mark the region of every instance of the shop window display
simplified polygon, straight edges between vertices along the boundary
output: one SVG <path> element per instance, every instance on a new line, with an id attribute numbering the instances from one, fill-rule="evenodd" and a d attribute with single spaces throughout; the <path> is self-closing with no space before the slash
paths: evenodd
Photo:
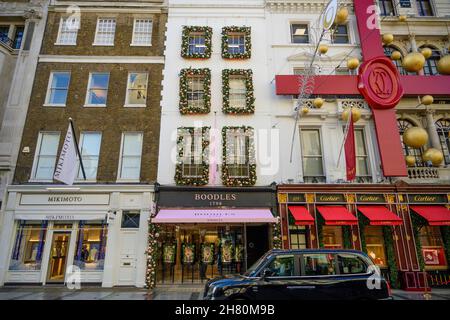
<path id="1" fill-rule="evenodd" d="M 40 270 L 41 268 L 42 257 L 47 229 L 47 221 L 22 221 L 18 221 L 16 236 L 10 263 L 9 270 L 14 271 L 27 271 Z"/>
<path id="2" fill-rule="evenodd" d="M 447 264 L 442 238 L 439 227 L 433 226 L 423 226 L 420 230 L 419 236 L 422 249 L 422 254 L 424 259 L 425 265 L 427 269 L 431 269 L 446 268 Z"/>
<path id="3" fill-rule="evenodd" d="M 369 256 L 370 256 L 374 263 L 380 267 L 387 267 L 387 262 L 386 258 L 385 245 L 384 239 L 383 230 L 381 226 L 366 226 L 364 229 L 366 244 L 367 252 Z"/>
<path id="4" fill-rule="evenodd" d="M 82 270 L 103 270 L 104 264 L 106 244 L 107 227 L 105 221 L 90 222 L 80 221 L 77 242 L 77 247 L 74 259 L 74 265 L 78 266 Z"/>
<path id="5" fill-rule="evenodd" d="M 329 249 L 342 249 L 343 247 L 343 231 L 341 226 L 323 226 L 323 232 L 322 230 L 323 238 L 323 242 L 324 248 Z"/>

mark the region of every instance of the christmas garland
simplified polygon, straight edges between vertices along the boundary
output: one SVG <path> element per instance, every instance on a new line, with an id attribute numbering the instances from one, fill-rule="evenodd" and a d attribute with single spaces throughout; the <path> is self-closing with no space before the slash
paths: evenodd
<path id="1" fill-rule="evenodd" d="M 343 236 L 343 243 L 344 249 L 351 249 L 353 248 L 352 239 L 352 230 L 351 226 L 342 226 Z"/>
<path id="2" fill-rule="evenodd" d="M 229 186 L 250 186 L 255 185 L 257 179 L 256 174 L 256 168 L 255 157 L 253 128 L 248 126 L 236 127 L 225 126 L 222 130 L 222 141 L 223 145 L 222 152 L 223 157 L 222 172 L 222 180 L 224 185 Z M 240 177 L 234 178 L 230 177 L 229 170 L 229 164 L 227 164 L 227 155 L 232 151 L 228 149 L 227 142 L 227 134 L 230 131 L 239 132 L 243 132 L 249 136 L 249 141 L 247 146 L 247 150 L 249 158 L 248 164 L 249 166 L 249 177 Z"/>
<path id="3" fill-rule="evenodd" d="M 180 76 L 180 100 L 179 109 L 181 114 L 205 114 L 210 112 L 211 104 L 211 94 L 210 90 L 211 82 L 211 72 L 209 68 L 193 69 L 191 68 L 181 69 Z M 202 107 L 193 107 L 188 105 L 188 94 L 187 94 L 189 87 L 188 82 L 188 78 L 192 76 L 203 76 L 204 106 Z"/>
<path id="4" fill-rule="evenodd" d="M 222 57 L 225 59 L 247 59 L 251 58 L 251 28 L 249 27 L 227 26 L 222 28 Z M 230 53 L 228 45 L 229 43 L 229 33 L 243 33 L 245 37 L 245 46 L 244 53 Z"/>
<path id="5" fill-rule="evenodd" d="M 323 248 L 325 247 L 323 241 L 323 226 L 325 222 L 322 216 L 320 214 L 318 215 L 317 216 L 317 235 L 319 244 L 319 248 Z"/>
<path id="6" fill-rule="evenodd" d="M 365 228 L 369 223 L 368 219 L 365 216 L 359 215 L 358 219 L 360 235 L 361 239 L 360 239 L 362 251 L 367 253 L 367 248 L 365 236 Z"/>
<path id="7" fill-rule="evenodd" d="M 183 177 L 183 162 L 184 146 L 183 142 L 184 138 L 184 134 L 188 133 L 193 136 L 197 128 L 191 127 L 178 127 L 177 152 L 177 160 L 175 176 L 175 181 L 177 185 L 191 185 L 195 186 L 204 185 L 208 184 L 209 180 L 209 165 L 208 161 L 209 155 L 209 133 L 210 127 L 202 127 L 202 164 L 201 162 L 202 170 L 202 177 Z"/>
<path id="8" fill-rule="evenodd" d="M 411 212 L 412 227 L 415 240 L 416 248 L 420 270 L 423 271 L 425 270 L 425 263 L 422 252 L 422 246 L 420 240 L 420 233 L 419 231 L 422 226 L 426 225 L 427 222 L 421 217 L 416 214 Z"/>
<path id="9" fill-rule="evenodd" d="M 383 229 L 383 234 L 385 243 L 387 263 L 389 268 L 390 282 L 392 288 L 397 288 L 399 287 L 398 280 L 398 271 L 397 262 L 395 256 L 393 239 L 392 232 L 392 228 L 388 226 L 384 226 Z"/>
<path id="10" fill-rule="evenodd" d="M 181 56 L 184 58 L 191 58 L 206 59 L 211 57 L 212 45 L 212 28 L 205 26 L 183 26 L 182 37 Z M 192 33 L 203 33 L 205 40 L 205 53 L 189 53 L 189 38 Z"/>
<path id="11" fill-rule="evenodd" d="M 238 114 L 236 113 L 247 114 L 254 113 L 255 108 L 254 103 L 255 100 L 254 95 L 254 91 L 252 77 L 252 69 L 226 69 L 222 71 L 222 82 L 223 104 L 223 112 L 230 114 Z M 241 76 L 245 77 L 246 95 L 246 104 L 244 108 L 240 108 L 232 105 L 230 105 L 230 75 L 235 76 Z"/>
<path id="12" fill-rule="evenodd" d="M 157 262 L 159 255 L 158 244 L 158 240 L 160 232 L 160 227 L 157 225 L 152 223 L 150 218 L 149 222 L 148 237 L 147 259 L 146 282 L 146 288 L 153 289 L 156 285 L 156 274 Z"/>
<path id="13" fill-rule="evenodd" d="M 442 226 L 441 229 L 442 238 L 445 252 L 447 263 L 450 263 L 450 226 Z"/>
<path id="14" fill-rule="evenodd" d="M 277 222 L 272 224 L 272 230 L 273 248 L 276 249 L 282 249 L 281 229 L 281 225 L 279 217 L 277 217 Z"/>

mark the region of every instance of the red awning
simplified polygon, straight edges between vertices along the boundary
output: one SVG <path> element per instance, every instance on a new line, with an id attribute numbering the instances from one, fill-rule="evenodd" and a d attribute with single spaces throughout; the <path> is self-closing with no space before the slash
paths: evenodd
<path id="1" fill-rule="evenodd" d="M 325 220 L 325 225 L 354 225 L 358 224 L 358 219 L 350 212 L 343 206 L 318 206 L 317 208 L 320 213 Z"/>
<path id="2" fill-rule="evenodd" d="M 450 210 L 443 206 L 411 206 L 410 208 L 420 215 L 428 221 L 429 225 L 434 226 L 446 225 L 450 225 Z"/>
<path id="3" fill-rule="evenodd" d="M 306 207 L 302 206 L 288 206 L 289 210 L 293 217 L 294 217 L 296 226 L 297 225 L 313 225 L 314 223 L 314 219 L 309 212 Z"/>
<path id="4" fill-rule="evenodd" d="M 395 214 L 389 210 L 384 206 L 358 206 L 358 210 L 362 212 L 370 221 L 370 225 L 386 225 L 390 226 L 402 224 L 402 219 Z"/>

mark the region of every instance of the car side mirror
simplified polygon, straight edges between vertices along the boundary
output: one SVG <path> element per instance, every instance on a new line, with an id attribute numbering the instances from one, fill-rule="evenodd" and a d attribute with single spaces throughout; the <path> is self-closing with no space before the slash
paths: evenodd
<path id="1" fill-rule="evenodd" d="M 272 276 L 272 271 L 268 268 L 266 268 L 262 271 L 261 276 L 261 280 L 262 280 L 268 277 Z"/>

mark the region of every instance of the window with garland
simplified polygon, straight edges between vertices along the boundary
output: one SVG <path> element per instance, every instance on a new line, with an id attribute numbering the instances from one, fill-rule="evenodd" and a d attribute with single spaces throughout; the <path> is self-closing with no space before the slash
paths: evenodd
<path id="1" fill-rule="evenodd" d="M 254 113 L 254 102 L 252 74 L 252 70 L 238 69 L 227 69 L 222 71 L 223 93 L 223 112 L 228 114 L 247 113 Z"/>
<path id="2" fill-rule="evenodd" d="M 397 122 L 398 128 L 400 135 L 401 140 L 404 154 L 406 156 L 410 155 L 414 157 L 416 161 L 415 166 L 418 167 L 422 167 L 426 165 L 423 161 L 422 156 L 423 151 L 422 148 L 418 149 L 409 147 L 405 144 L 403 142 L 403 133 L 409 128 L 414 127 L 414 126 L 409 120 L 403 119 L 398 119 Z"/>
<path id="3" fill-rule="evenodd" d="M 443 154 L 444 154 L 444 158 L 445 164 L 450 164 L 450 132 L 450 120 L 448 119 L 443 119 L 436 121 L 436 126 L 438 133 Z"/>
<path id="4" fill-rule="evenodd" d="M 223 136 L 223 154 L 222 177 L 223 183 L 228 186 L 250 186 L 256 184 L 256 169 L 254 147 L 254 135 L 253 128 L 249 127 L 224 127 L 222 132 Z"/>
<path id="5" fill-rule="evenodd" d="M 180 104 L 179 109 L 182 114 L 202 114 L 210 112 L 211 102 L 211 95 L 210 91 L 211 79 L 211 74 L 210 70 L 205 68 L 201 69 L 192 69 L 182 69 L 180 75 Z"/>
<path id="6" fill-rule="evenodd" d="M 182 33 L 182 43 L 181 56 L 185 58 L 194 58 L 205 59 L 210 58 L 211 54 L 212 42 L 212 28 L 204 26 L 184 26 Z"/>
<path id="7" fill-rule="evenodd" d="M 175 178 L 176 185 L 204 185 L 208 183 L 209 177 L 208 147 L 209 145 L 209 127 L 183 127 L 178 128 L 177 149 L 177 164 Z"/>
<path id="8" fill-rule="evenodd" d="M 230 26 L 222 28 L 222 57 L 226 59 L 249 59 L 251 56 L 251 27 L 246 27 Z"/>

